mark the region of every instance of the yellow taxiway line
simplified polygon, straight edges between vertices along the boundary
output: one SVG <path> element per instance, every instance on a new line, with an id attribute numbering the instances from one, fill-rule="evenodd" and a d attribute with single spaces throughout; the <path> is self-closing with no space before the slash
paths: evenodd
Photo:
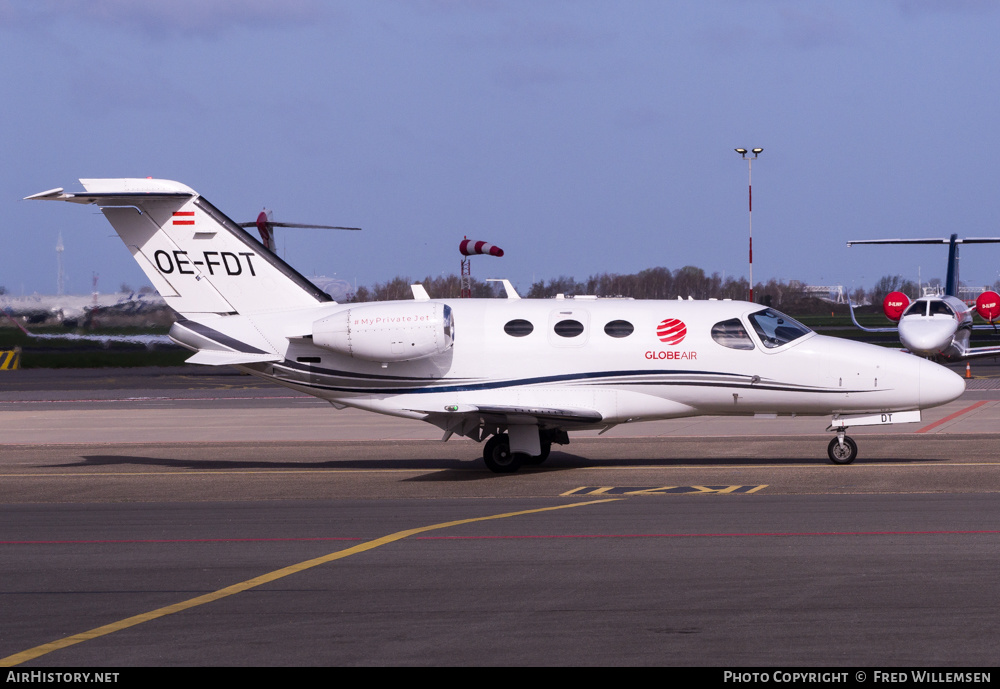
<path id="1" fill-rule="evenodd" d="M 0 660 L 0 667 L 11 667 L 40 657 L 52 652 L 119 631 L 169 615 L 222 599 L 315 567 L 361 553 L 422 533 L 478 522 L 493 520 L 616 501 L 622 498 L 602 499 L 458 520 L 400 531 L 316 558 L 295 564 L 209 593 L 73 635 L 14 654 Z"/>

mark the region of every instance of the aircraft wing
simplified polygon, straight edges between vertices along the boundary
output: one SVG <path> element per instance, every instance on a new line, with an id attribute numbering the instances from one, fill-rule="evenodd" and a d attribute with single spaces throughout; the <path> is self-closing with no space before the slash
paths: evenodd
<path id="1" fill-rule="evenodd" d="M 966 349 L 961 356 L 961 360 L 977 358 L 992 357 L 1000 356 L 1000 346 L 986 346 L 984 347 L 974 347 Z"/>
<path id="2" fill-rule="evenodd" d="M 856 327 L 865 332 L 875 333 L 899 332 L 897 327 L 871 328 L 863 326 L 858 322 L 855 316 L 854 307 L 852 301 L 848 299 L 850 313 L 852 321 Z"/>

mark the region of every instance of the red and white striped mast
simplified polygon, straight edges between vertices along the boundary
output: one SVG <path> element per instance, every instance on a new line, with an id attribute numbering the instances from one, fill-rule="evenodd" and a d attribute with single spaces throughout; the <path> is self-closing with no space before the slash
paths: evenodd
<path id="1" fill-rule="evenodd" d="M 753 290 L 752 253 L 752 162 L 764 150 L 761 148 L 755 148 L 749 151 L 753 153 L 753 158 L 747 158 L 748 149 L 742 148 L 736 148 L 735 151 L 741 154 L 741 157 L 748 161 L 748 204 L 749 226 L 749 301 L 753 303 Z"/>

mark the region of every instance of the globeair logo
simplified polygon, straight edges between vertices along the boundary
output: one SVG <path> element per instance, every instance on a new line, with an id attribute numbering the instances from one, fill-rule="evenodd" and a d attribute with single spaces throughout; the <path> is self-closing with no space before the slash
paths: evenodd
<path id="1" fill-rule="evenodd" d="M 677 319 L 665 319 L 657 326 L 657 335 L 660 340 L 666 344 L 671 345 L 678 345 L 683 341 L 687 333 L 686 325 L 681 321 Z"/>

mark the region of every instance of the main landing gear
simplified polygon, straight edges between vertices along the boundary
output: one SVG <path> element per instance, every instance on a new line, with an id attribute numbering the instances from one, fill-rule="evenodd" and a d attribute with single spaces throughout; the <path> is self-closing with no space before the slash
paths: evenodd
<path id="1" fill-rule="evenodd" d="M 509 436 L 505 433 L 500 433 L 492 436 L 485 444 L 483 451 L 483 457 L 487 467 L 495 473 L 514 473 L 523 465 L 540 465 L 548 458 L 554 438 L 551 434 L 543 432 L 540 439 L 540 454 L 534 456 L 523 453 L 511 452 L 510 447 Z M 555 442 L 568 442 L 568 437 L 555 438 Z"/>

